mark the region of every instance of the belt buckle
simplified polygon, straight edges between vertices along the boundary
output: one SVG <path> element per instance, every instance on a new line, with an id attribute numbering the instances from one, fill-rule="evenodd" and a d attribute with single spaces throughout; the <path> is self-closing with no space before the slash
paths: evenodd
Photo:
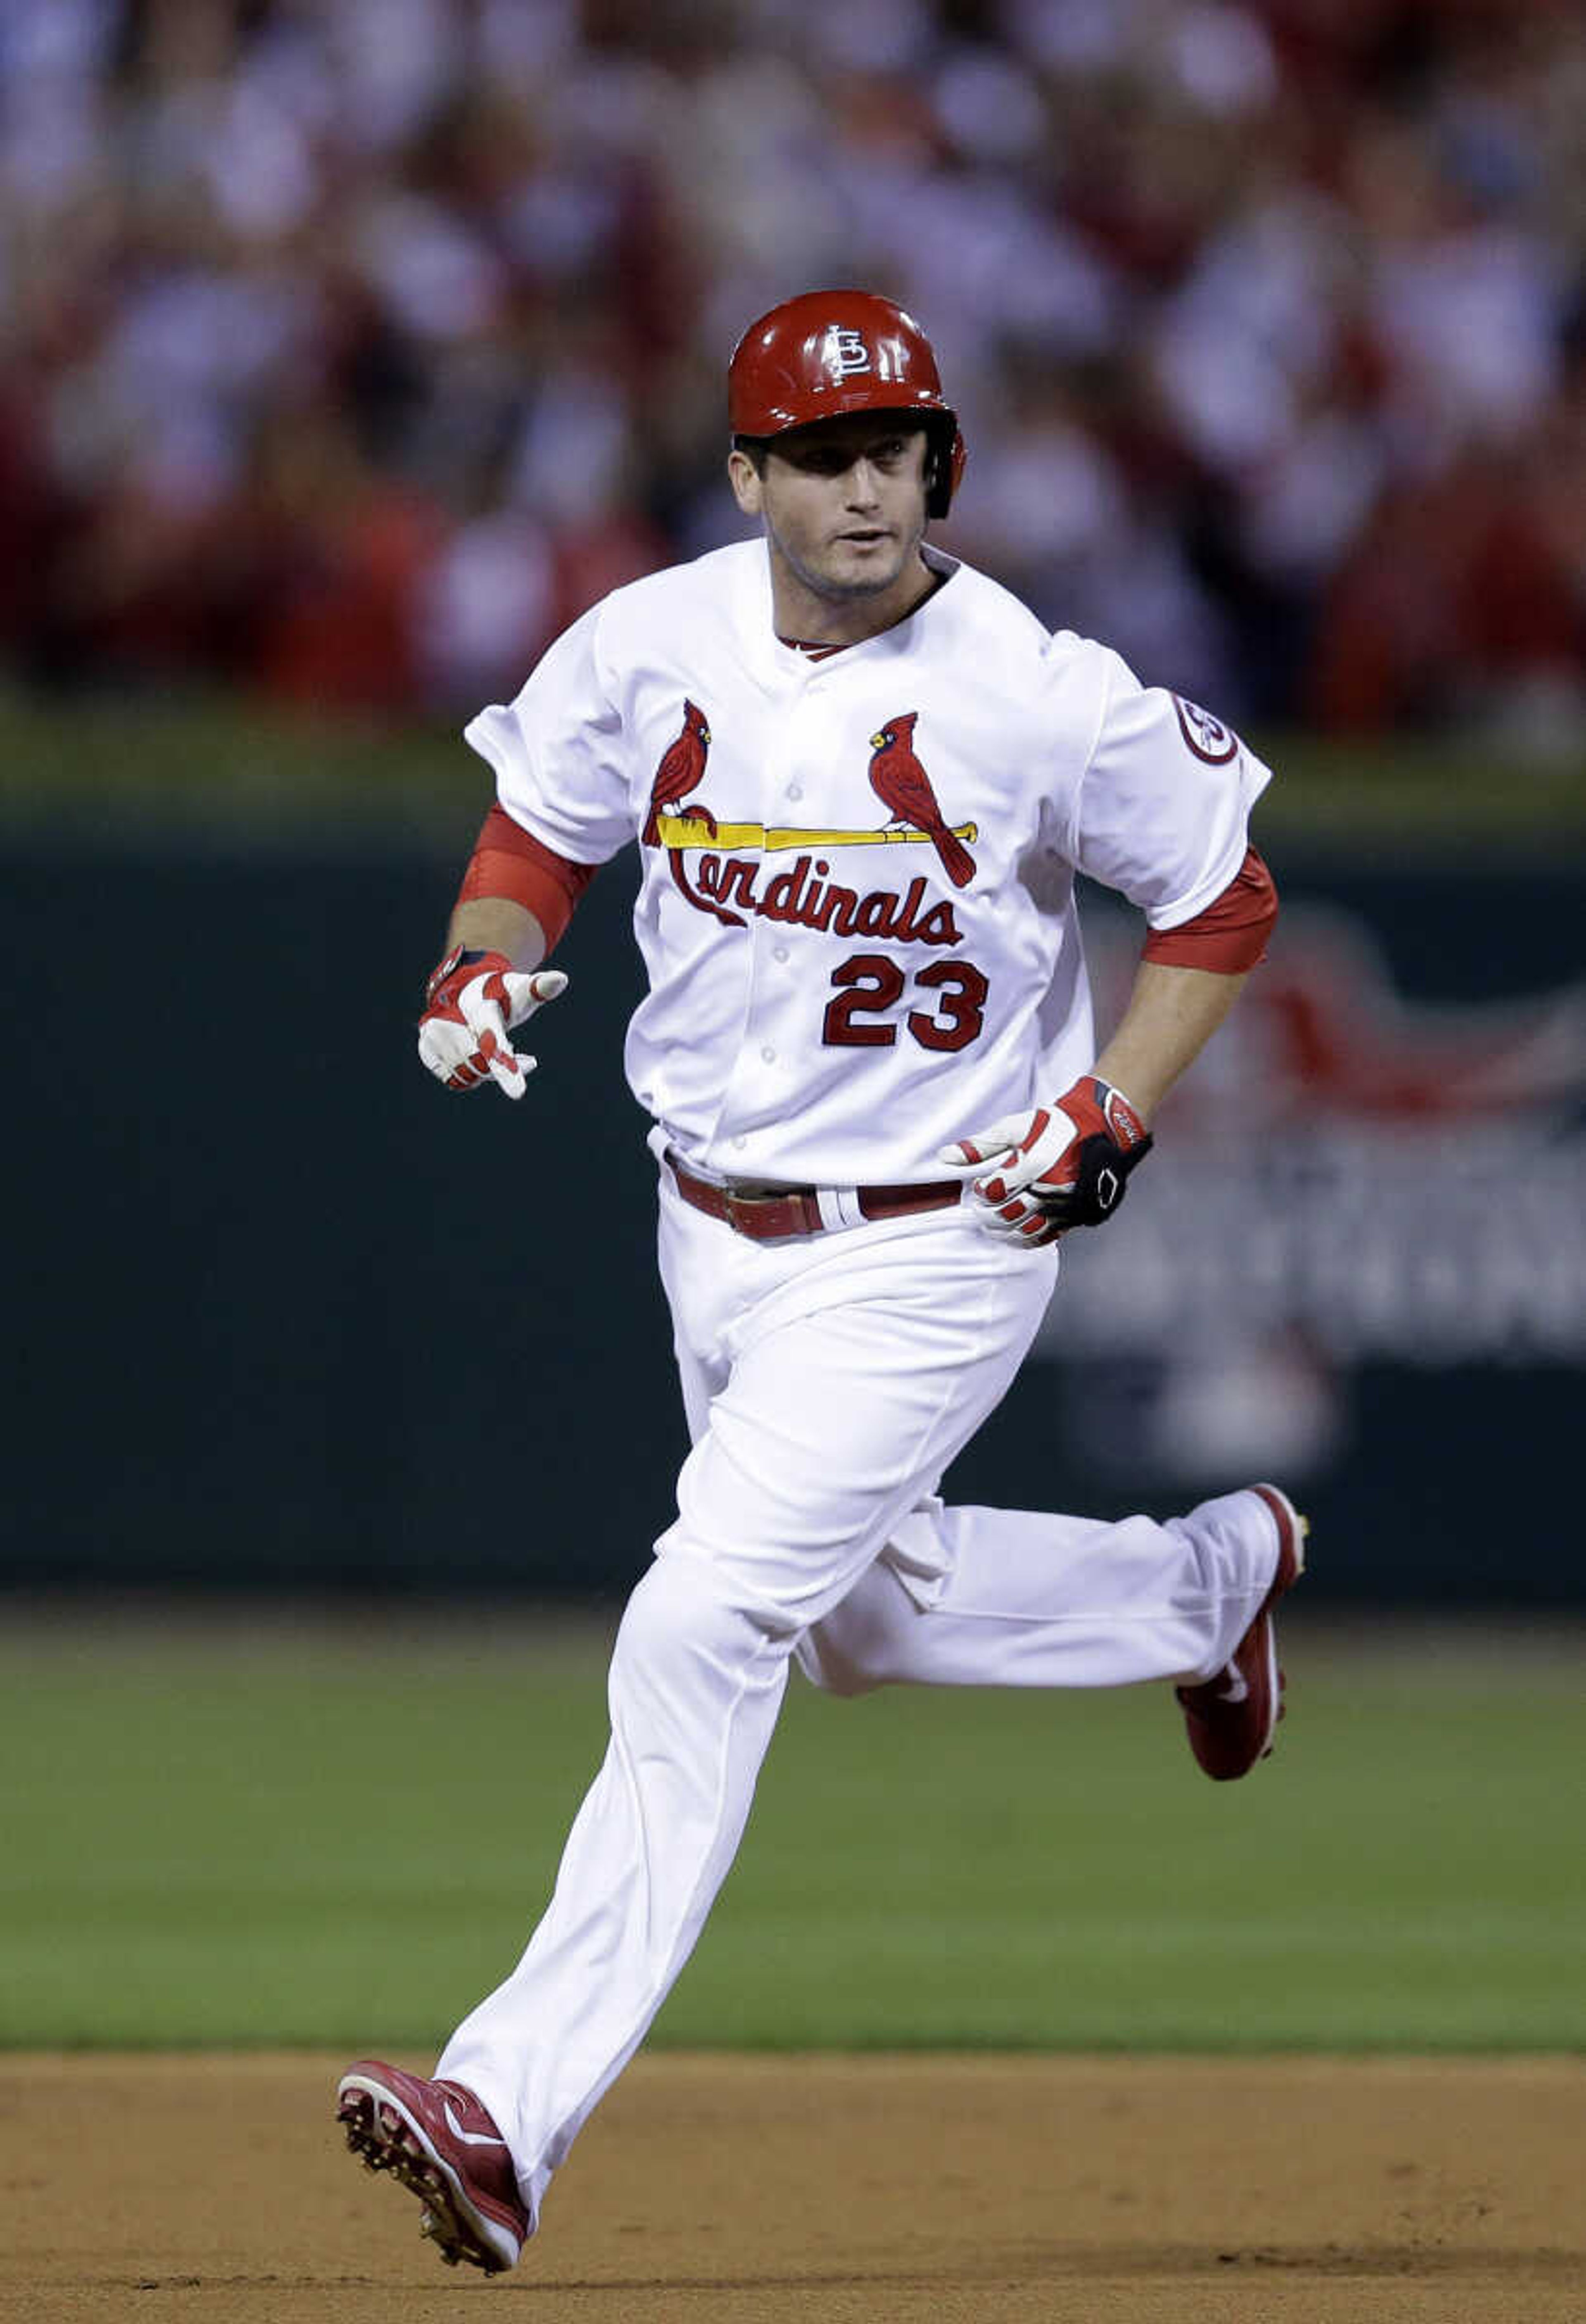
<path id="1" fill-rule="evenodd" d="M 752 1193 L 742 1192 L 729 1181 L 723 1189 L 727 1222 L 733 1231 L 752 1240 L 762 1239 L 754 1231 L 763 1221 L 769 1209 L 786 1204 L 798 1190 L 768 1188 Z"/>
<path id="2" fill-rule="evenodd" d="M 733 1231 L 745 1236 L 750 1235 L 750 1229 L 742 1220 L 741 1213 L 752 1212 L 756 1197 L 742 1195 L 730 1185 L 724 1189 L 724 1200 L 727 1222 Z"/>

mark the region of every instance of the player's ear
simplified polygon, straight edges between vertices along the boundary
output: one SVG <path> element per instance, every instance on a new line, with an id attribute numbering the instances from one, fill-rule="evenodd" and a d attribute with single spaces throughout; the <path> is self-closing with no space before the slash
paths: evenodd
<path id="1" fill-rule="evenodd" d="M 727 465 L 729 480 L 739 508 L 746 516 L 760 517 L 763 508 L 763 491 L 761 473 L 746 452 L 734 446 L 729 455 Z"/>

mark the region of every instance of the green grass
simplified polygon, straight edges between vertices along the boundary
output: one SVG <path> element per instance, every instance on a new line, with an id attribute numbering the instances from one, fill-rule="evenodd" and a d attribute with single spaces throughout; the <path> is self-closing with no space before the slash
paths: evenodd
<path id="1" fill-rule="evenodd" d="M 1577 1654 L 1481 1646 L 1413 1632 L 1362 1655 L 1294 1619 L 1285 1628 L 1294 1705 L 1275 1761 L 1239 1786 L 1211 1786 L 1193 1768 L 1165 1690 L 1073 1697 L 890 1692 L 850 1705 L 825 1701 L 795 1679 L 739 1864 L 657 2031 L 675 2044 L 1526 2048 L 1580 2045 L 1586 2032 L 1581 1778 L 1586 1736 Z M 0 2042 L 9 2044 L 316 2043 L 428 2047 L 512 1964 L 551 1881 L 564 1831 L 604 1744 L 604 1639 L 564 1626 L 450 1619 L 435 1633 L 261 1620 L 241 1609 L 212 1627 L 13 1629 L 0 1654 L 5 1847 L 0 1876 Z"/>

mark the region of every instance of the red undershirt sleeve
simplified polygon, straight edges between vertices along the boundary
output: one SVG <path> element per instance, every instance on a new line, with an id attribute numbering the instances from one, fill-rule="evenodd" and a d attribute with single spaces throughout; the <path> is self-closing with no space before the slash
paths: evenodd
<path id="1" fill-rule="evenodd" d="M 531 835 L 497 804 L 491 807 L 483 823 L 457 895 L 458 905 L 489 895 L 514 899 L 533 914 L 545 934 L 548 957 L 559 941 L 596 867 L 566 860 Z"/>
<path id="2" fill-rule="evenodd" d="M 1267 943 L 1277 918 L 1277 893 L 1268 866 L 1253 846 L 1249 846 L 1236 877 L 1213 902 L 1195 917 L 1169 930 L 1154 931 L 1144 944 L 1142 958 L 1160 964 L 1229 974 L 1244 973 L 1265 958 Z"/>

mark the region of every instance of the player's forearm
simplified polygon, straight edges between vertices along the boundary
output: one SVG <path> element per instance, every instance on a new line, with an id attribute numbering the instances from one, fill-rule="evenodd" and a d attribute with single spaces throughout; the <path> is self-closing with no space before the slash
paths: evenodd
<path id="1" fill-rule="evenodd" d="M 1246 981 L 1246 975 L 1167 965 L 1147 960 L 1140 964 L 1127 1009 L 1113 1035 L 1095 1061 L 1094 1073 L 1122 1092 L 1146 1122 L 1149 1121 L 1166 1093 L 1194 1061 L 1227 1015 Z"/>
<path id="2" fill-rule="evenodd" d="M 494 951 L 503 954 L 517 970 L 530 971 L 540 965 L 549 948 L 539 919 L 525 907 L 511 898 L 484 896 L 458 904 L 453 913 L 447 932 L 447 950 L 459 945 L 472 950 Z"/>

